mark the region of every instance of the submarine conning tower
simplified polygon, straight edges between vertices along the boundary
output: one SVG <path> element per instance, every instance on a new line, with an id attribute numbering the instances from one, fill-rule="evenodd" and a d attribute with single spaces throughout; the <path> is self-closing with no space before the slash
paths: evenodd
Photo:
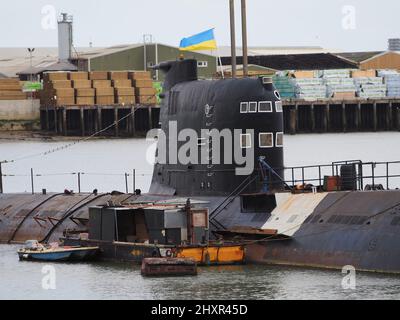
<path id="1" fill-rule="evenodd" d="M 197 60 L 187 59 L 161 63 L 157 68 L 165 73 L 160 120 L 161 124 L 155 165 L 150 193 L 155 194 L 183 196 L 224 196 L 236 191 L 243 193 L 260 193 L 267 178 L 261 176 L 260 157 L 283 178 L 284 155 L 283 144 L 283 110 L 280 96 L 270 77 L 214 80 L 198 80 L 197 71 Z M 283 189 L 283 183 L 272 175 L 269 179 L 270 190 Z"/>

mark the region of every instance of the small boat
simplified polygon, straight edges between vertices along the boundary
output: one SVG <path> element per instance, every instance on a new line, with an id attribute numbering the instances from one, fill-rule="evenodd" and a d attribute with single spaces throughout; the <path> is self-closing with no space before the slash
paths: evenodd
<path id="1" fill-rule="evenodd" d="M 192 259 L 172 258 L 145 258 L 142 263 L 141 274 L 145 277 L 166 277 L 189 276 L 195 276 L 198 274 L 196 262 Z"/>
<path id="2" fill-rule="evenodd" d="M 25 243 L 25 245 L 23 249 L 18 250 L 19 260 L 37 261 L 60 262 L 77 262 L 93 260 L 99 252 L 99 247 L 61 247 L 57 245 L 44 246 L 35 240 L 30 240 Z"/>

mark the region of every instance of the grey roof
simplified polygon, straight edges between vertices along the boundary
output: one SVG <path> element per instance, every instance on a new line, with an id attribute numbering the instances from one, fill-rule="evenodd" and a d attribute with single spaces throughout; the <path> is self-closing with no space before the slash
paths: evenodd
<path id="1" fill-rule="evenodd" d="M 369 59 L 378 55 L 382 54 L 385 51 L 368 51 L 364 52 L 351 52 L 337 53 L 337 55 L 353 61 L 359 63 Z"/>
<path id="2" fill-rule="evenodd" d="M 319 46 L 249 46 L 248 49 L 248 56 L 275 55 L 298 54 L 311 54 L 322 53 L 337 52 L 337 50 L 331 49 L 325 49 Z M 217 56 L 226 57 L 231 56 L 231 46 L 221 46 L 216 50 L 212 50 L 200 51 L 200 52 Z M 242 56 L 243 52 L 241 47 L 237 47 L 236 52 L 237 56 Z"/>
<path id="3" fill-rule="evenodd" d="M 30 69 L 31 63 L 29 54 L 26 48 L 0 48 L 0 73 L 2 73 L 8 77 L 16 77 L 17 73 Z M 58 47 L 40 47 L 35 49 L 32 58 L 32 63 L 33 67 L 39 69 L 44 68 L 48 68 L 58 63 Z M 77 57 L 81 55 L 81 54 L 90 50 L 94 50 L 94 48 L 76 48 L 78 53 L 74 52 L 73 57 Z"/>
<path id="4" fill-rule="evenodd" d="M 39 67 L 32 67 L 17 73 L 17 75 L 24 75 L 37 74 L 49 71 L 76 71 L 78 70 L 77 66 L 76 66 L 71 63 L 67 61 L 59 61 L 55 63 L 47 66 Z"/>

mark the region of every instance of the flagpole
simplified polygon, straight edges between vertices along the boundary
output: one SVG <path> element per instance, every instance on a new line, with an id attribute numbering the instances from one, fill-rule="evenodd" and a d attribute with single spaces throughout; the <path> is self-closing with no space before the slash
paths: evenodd
<path id="1" fill-rule="evenodd" d="M 225 79 L 223 66 L 222 63 L 221 55 L 220 54 L 219 48 L 217 45 L 217 51 L 218 59 L 220 66 L 221 73 L 222 75 L 222 79 Z"/>

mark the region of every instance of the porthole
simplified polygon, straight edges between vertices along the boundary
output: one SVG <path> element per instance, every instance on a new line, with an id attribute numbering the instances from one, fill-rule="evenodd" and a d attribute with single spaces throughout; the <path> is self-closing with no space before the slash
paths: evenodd
<path id="1" fill-rule="evenodd" d="M 281 99 L 280 93 L 276 90 L 274 92 L 275 96 L 279 99 Z"/>

